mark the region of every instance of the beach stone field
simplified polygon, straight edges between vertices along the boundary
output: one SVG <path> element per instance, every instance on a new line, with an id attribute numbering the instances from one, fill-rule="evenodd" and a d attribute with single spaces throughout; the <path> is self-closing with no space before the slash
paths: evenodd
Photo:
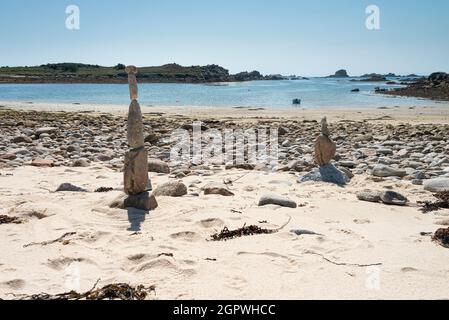
<path id="1" fill-rule="evenodd" d="M 262 299 L 341 298 L 346 299 L 430 298 L 449 299 L 449 265 L 449 124 L 390 121 L 386 119 L 362 120 L 333 119 L 327 122 L 313 119 L 251 116 L 243 117 L 192 116 L 149 112 L 143 112 L 144 147 L 147 151 L 151 193 L 158 203 L 150 213 L 125 207 L 123 175 L 125 153 L 128 149 L 126 115 L 118 113 L 21 111 L 0 107 L 0 251 L 0 298 L 18 298 L 40 293 L 57 294 L 71 291 L 86 292 L 97 282 L 99 288 L 116 282 L 151 288 L 147 298 L 154 299 Z M 260 164 L 197 164 L 170 160 L 172 131 L 180 128 L 191 132 L 195 121 L 200 122 L 202 133 L 214 129 L 275 129 L 278 135 L 278 163 L 270 167 Z"/>
<path id="2" fill-rule="evenodd" d="M 119 170 L 123 167 L 123 152 L 126 148 L 126 118 L 108 113 L 95 115 L 65 112 L 60 113 L 5 111 L 0 111 L 0 166 L 5 167 L 17 167 L 25 165 L 40 167 L 50 166 L 87 167 L 99 162 L 110 169 Z M 342 121 L 330 124 L 333 139 L 337 145 L 337 153 L 333 160 L 335 165 L 351 175 L 369 174 L 373 180 L 406 180 L 413 184 L 420 185 L 433 179 L 439 178 L 440 189 L 448 185 L 443 179 L 449 178 L 449 124 L 400 124 L 394 125 L 383 122 Z M 202 130 L 213 129 L 242 129 L 261 128 L 278 129 L 279 139 L 279 164 L 276 170 L 297 173 L 304 173 L 318 166 L 313 157 L 315 141 L 320 132 L 320 126 L 317 121 L 245 120 L 203 120 Z M 172 175 L 181 178 L 186 175 L 203 173 L 217 168 L 182 164 L 170 168 L 171 133 L 178 128 L 191 130 L 194 119 L 180 116 L 167 118 L 162 115 L 144 115 L 145 145 L 149 152 L 149 167 L 151 171 Z M 249 170 L 257 169 L 257 165 L 244 164 L 239 167 Z M 230 164 L 226 167 L 230 169 L 237 166 Z"/>

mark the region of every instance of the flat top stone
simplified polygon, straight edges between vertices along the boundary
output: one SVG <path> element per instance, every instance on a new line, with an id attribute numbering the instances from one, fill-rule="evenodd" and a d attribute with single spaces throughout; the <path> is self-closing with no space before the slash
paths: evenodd
<path id="1" fill-rule="evenodd" d="M 258 205 L 261 206 L 270 205 L 268 204 L 278 205 L 283 207 L 296 208 L 297 206 L 296 202 L 292 200 L 277 194 L 273 193 L 269 193 L 262 196 L 259 201 Z"/>

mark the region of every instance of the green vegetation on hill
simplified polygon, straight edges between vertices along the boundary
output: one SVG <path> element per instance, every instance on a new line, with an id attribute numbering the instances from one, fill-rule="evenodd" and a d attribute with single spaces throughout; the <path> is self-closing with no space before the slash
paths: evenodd
<path id="1" fill-rule="evenodd" d="M 0 67 L 0 83 L 126 83 L 127 79 L 127 75 L 125 71 L 125 65 L 119 64 L 113 67 L 75 63 L 60 63 L 29 67 Z M 152 67 L 140 67 L 137 76 L 140 82 L 153 82 L 157 83 L 162 82 L 199 83 L 256 80 L 268 80 L 273 77 L 263 77 L 258 71 L 249 72 L 243 72 L 236 75 L 230 75 L 228 70 L 217 65 L 197 66 L 186 67 L 176 64 L 167 64 L 167 65 Z"/>

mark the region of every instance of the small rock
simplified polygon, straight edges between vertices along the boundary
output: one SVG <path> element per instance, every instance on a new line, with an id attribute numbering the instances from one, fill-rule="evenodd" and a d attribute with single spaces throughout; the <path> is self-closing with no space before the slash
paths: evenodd
<path id="1" fill-rule="evenodd" d="M 32 141 L 33 140 L 29 137 L 25 136 L 18 136 L 11 139 L 12 144 L 13 143 L 31 143 Z"/>
<path id="2" fill-rule="evenodd" d="M 443 229 L 445 228 L 439 228 L 435 233 L 433 237 L 433 240 L 438 241 L 442 246 L 447 247 L 449 248 L 449 228 Z"/>
<path id="3" fill-rule="evenodd" d="M 80 187 L 78 187 L 69 183 L 63 183 L 57 188 L 56 192 L 86 192 L 88 191 Z"/>
<path id="4" fill-rule="evenodd" d="M 206 195 L 215 195 L 230 196 L 234 196 L 234 193 L 229 190 L 226 185 L 218 183 L 209 183 L 203 188 L 205 196 Z"/>
<path id="5" fill-rule="evenodd" d="M 310 181 L 321 182 L 331 183 L 336 184 L 342 186 L 346 185 L 351 179 L 343 172 L 339 170 L 331 164 L 327 164 L 329 165 L 322 166 L 317 170 L 312 171 L 298 178 L 298 183 L 302 183 Z"/>
<path id="6" fill-rule="evenodd" d="M 437 178 L 429 180 L 428 180 L 424 182 L 424 190 L 432 192 L 440 192 L 449 191 L 449 178 Z"/>
<path id="7" fill-rule="evenodd" d="M 378 164 L 373 168 L 372 175 L 379 177 L 392 177 L 394 176 L 399 177 L 403 177 L 407 175 L 406 171 L 405 170 L 401 170 L 381 164 Z"/>
<path id="8" fill-rule="evenodd" d="M 170 168 L 168 165 L 168 164 L 161 160 L 157 159 L 149 159 L 148 162 L 148 171 L 151 172 L 158 173 L 169 174 L 170 172 Z"/>
<path id="9" fill-rule="evenodd" d="M 89 167 L 89 165 L 90 165 L 88 160 L 83 158 L 81 158 L 76 160 L 75 160 L 72 165 L 74 167 Z"/>
<path id="10" fill-rule="evenodd" d="M 375 202 L 376 203 L 381 201 L 381 193 L 382 192 L 373 190 L 365 189 L 367 190 L 363 190 L 356 193 L 357 198 L 362 201 L 373 202 Z"/>
<path id="11" fill-rule="evenodd" d="M 55 163 L 51 160 L 47 159 L 34 159 L 31 163 L 32 166 L 39 167 L 52 167 L 54 164 Z"/>
<path id="12" fill-rule="evenodd" d="M 250 171 L 255 169 L 255 165 L 251 164 L 229 164 L 225 166 L 225 168 L 226 170 L 237 169 L 247 170 Z"/>
<path id="13" fill-rule="evenodd" d="M 131 195 L 129 196 L 124 193 L 120 195 L 109 204 L 109 208 L 116 208 L 120 209 L 133 208 L 141 210 L 150 211 L 156 209 L 158 205 L 157 201 L 154 195 L 148 192 L 144 192 L 137 195 Z"/>
<path id="14" fill-rule="evenodd" d="M 186 186 L 185 185 L 182 181 L 176 181 L 172 182 L 168 182 L 158 186 L 154 191 L 152 195 L 156 196 L 180 197 L 186 195 L 188 191 Z"/>
<path id="15" fill-rule="evenodd" d="M 338 165 L 346 168 L 355 168 L 357 165 L 357 163 L 353 161 L 345 160 L 339 161 Z"/>
<path id="16" fill-rule="evenodd" d="M 156 144 L 160 139 L 160 135 L 159 135 L 156 133 L 152 133 L 148 134 L 145 138 L 144 141 L 149 143 L 152 144 Z"/>
<path id="17" fill-rule="evenodd" d="M 393 153 L 394 152 L 390 149 L 385 148 L 381 148 L 377 150 L 377 154 L 382 155 L 392 155 Z"/>
<path id="18" fill-rule="evenodd" d="M 299 236 L 302 235 L 322 235 L 315 232 L 307 230 L 299 229 L 292 229 L 294 230 L 289 231 Z"/>
<path id="19" fill-rule="evenodd" d="M 54 127 L 44 127 L 37 129 L 35 132 L 36 136 L 40 137 L 43 134 L 49 134 L 54 133 L 58 131 L 58 128 Z"/>
<path id="20" fill-rule="evenodd" d="M 5 153 L 7 154 L 2 154 L 0 155 L 0 159 L 9 160 L 13 160 L 17 158 L 16 154 L 10 153 Z"/>
<path id="21" fill-rule="evenodd" d="M 408 199 L 404 196 L 396 192 L 392 191 L 383 191 L 380 196 L 381 200 L 384 204 L 391 205 L 405 206 L 408 202 Z"/>
<path id="22" fill-rule="evenodd" d="M 124 207 L 127 208 L 133 208 L 141 210 L 150 211 L 155 210 L 158 206 L 158 204 L 156 199 L 154 195 L 148 192 L 143 192 L 143 193 L 136 195 L 130 195 L 124 199 Z"/>
<path id="23" fill-rule="evenodd" d="M 263 206 L 271 204 L 276 205 L 283 206 L 281 207 L 297 208 L 297 203 L 287 198 L 285 198 L 279 195 L 271 193 L 272 194 L 267 194 L 261 197 L 259 201 L 258 206 Z"/>

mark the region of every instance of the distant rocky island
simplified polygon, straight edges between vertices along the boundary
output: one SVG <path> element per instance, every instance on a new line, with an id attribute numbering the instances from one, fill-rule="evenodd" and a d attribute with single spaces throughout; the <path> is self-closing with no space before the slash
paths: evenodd
<path id="1" fill-rule="evenodd" d="M 125 71 L 125 65 L 119 64 L 113 67 L 76 63 L 60 63 L 56 64 L 50 64 L 28 67 L 0 67 L 0 83 L 127 83 L 127 74 Z M 167 64 L 162 66 L 148 67 L 140 67 L 137 76 L 140 83 L 205 83 L 228 82 L 238 82 L 260 80 L 284 80 L 285 78 L 280 75 L 263 75 L 257 71 L 230 74 L 228 70 L 218 65 L 196 66 L 187 67 L 176 64 Z"/>
<path id="2" fill-rule="evenodd" d="M 327 77 L 329 78 L 348 78 L 349 76 L 346 70 L 345 69 L 341 69 L 341 70 L 336 71 L 334 75 L 331 75 Z"/>
<path id="3" fill-rule="evenodd" d="M 435 100 L 449 101 L 449 74 L 442 72 L 437 72 L 432 74 L 427 78 L 421 78 L 416 81 L 409 84 L 403 88 L 398 88 L 384 91 L 381 93 L 386 94 L 410 97 L 417 97 Z"/>

